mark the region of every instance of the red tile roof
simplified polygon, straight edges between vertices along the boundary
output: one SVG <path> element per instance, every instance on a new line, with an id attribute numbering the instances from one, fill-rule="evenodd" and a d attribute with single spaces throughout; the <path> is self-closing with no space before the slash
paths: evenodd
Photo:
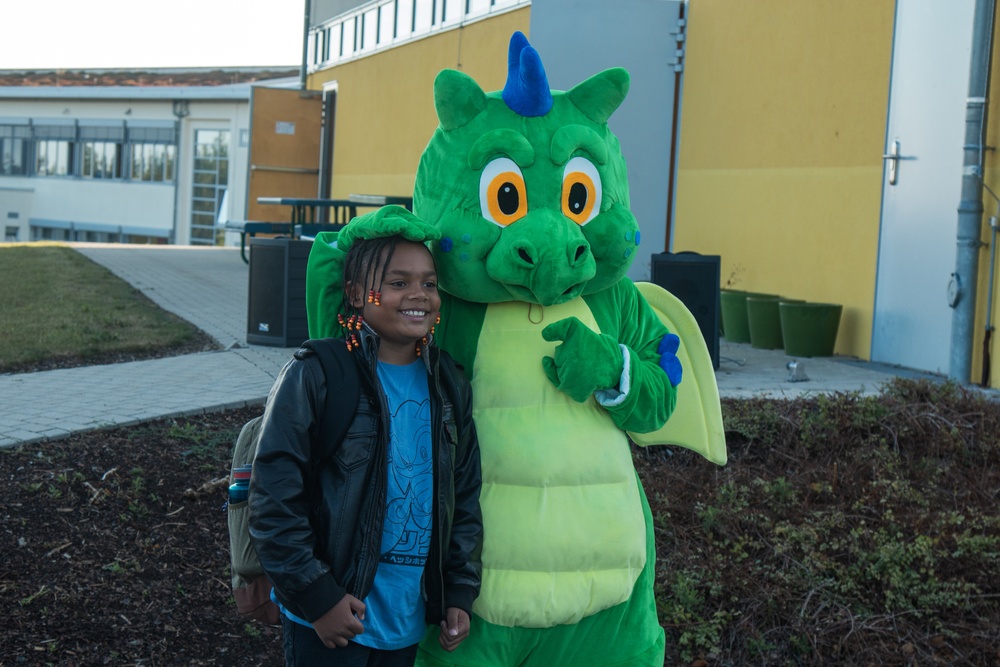
<path id="1" fill-rule="evenodd" d="M 297 68 L 280 67 L 270 68 L 243 68 L 140 69 L 18 70 L 0 70 L 0 86 L 22 86 L 29 87 L 52 86 L 115 86 L 138 87 L 165 86 L 213 86 L 252 82 L 280 78 L 297 77 L 301 71 Z"/>

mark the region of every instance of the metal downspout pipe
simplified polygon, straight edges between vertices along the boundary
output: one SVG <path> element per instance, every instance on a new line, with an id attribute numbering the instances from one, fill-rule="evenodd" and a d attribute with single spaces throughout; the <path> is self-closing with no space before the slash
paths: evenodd
<path id="1" fill-rule="evenodd" d="M 302 40 L 302 59 L 300 69 L 300 90 L 306 90 L 307 85 L 309 32 L 311 20 L 311 0 L 304 0 L 304 24 Z"/>
<path id="2" fill-rule="evenodd" d="M 948 290 L 949 304 L 953 309 L 949 373 L 949 378 L 961 384 L 970 384 L 975 322 L 979 260 L 983 211 L 982 192 L 983 160 L 987 111 L 987 100 L 995 9 L 995 0 L 976 0 L 971 50 L 969 92 L 967 102 L 961 198 L 958 215 L 956 271 L 952 275 Z"/>

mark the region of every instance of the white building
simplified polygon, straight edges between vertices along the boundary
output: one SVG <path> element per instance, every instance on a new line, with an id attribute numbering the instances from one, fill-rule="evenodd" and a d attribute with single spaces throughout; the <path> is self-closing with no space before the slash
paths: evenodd
<path id="1" fill-rule="evenodd" d="M 221 238 L 220 221 L 245 219 L 252 91 L 255 86 L 298 88 L 298 78 L 275 79 L 222 85 L 0 85 L 0 213 L 5 241 L 55 240 L 141 243 L 216 244 Z M 257 78 L 289 75 L 289 69 L 257 72 Z M 236 80 L 254 78 L 244 70 L 237 73 Z M 191 80 L 191 70 L 185 70 L 183 80 Z"/>

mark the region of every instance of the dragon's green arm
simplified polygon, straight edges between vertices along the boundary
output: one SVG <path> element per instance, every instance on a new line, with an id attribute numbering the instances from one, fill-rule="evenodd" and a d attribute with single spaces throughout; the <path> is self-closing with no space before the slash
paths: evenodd
<path id="1" fill-rule="evenodd" d="M 601 332 L 612 336 L 630 350 L 630 390 L 621 404 L 606 408 L 615 424 L 623 430 L 633 432 L 655 431 L 664 425 L 675 411 L 676 390 L 659 364 L 660 358 L 657 348 L 661 341 L 670 331 L 647 304 L 630 279 L 623 278 L 610 288 L 583 297 L 593 313 Z"/>

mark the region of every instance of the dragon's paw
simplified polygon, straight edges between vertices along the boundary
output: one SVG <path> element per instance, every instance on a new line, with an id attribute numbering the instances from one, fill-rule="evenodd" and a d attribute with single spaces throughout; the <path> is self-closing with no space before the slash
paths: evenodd
<path id="1" fill-rule="evenodd" d="M 592 331 L 574 316 L 549 325 L 542 330 L 542 336 L 547 341 L 563 341 L 555 347 L 554 357 L 545 356 L 542 360 L 544 371 L 551 382 L 559 389 L 578 402 L 583 402 L 596 391 L 616 387 L 619 383 L 623 367 L 623 355 L 616 340 L 609 336 Z"/>
<path id="2" fill-rule="evenodd" d="M 665 371 L 672 386 L 676 387 L 681 383 L 683 371 L 681 363 L 677 355 L 680 343 L 679 337 L 674 334 L 666 334 L 659 344 L 657 352 L 661 355 L 659 363 L 660 367 Z"/>
<path id="3" fill-rule="evenodd" d="M 346 253 L 356 239 L 366 239 L 381 238 L 399 235 L 410 241 L 421 243 L 439 239 L 442 233 L 436 226 L 426 222 L 402 206 L 389 205 L 355 218 L 348 223 L 337 237 L 337 247 Z"/>

